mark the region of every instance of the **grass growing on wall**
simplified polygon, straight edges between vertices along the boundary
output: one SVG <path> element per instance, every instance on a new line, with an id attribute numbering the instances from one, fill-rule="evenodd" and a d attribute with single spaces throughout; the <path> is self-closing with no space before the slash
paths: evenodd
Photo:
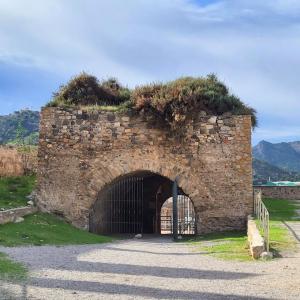
<path id="1" fill-rule="evenodd" d="M 0 178 L 0 209 L 6 209 L 19 207 L 27 205 L 28 198 L 26 198 L 32 191 L 35 185 L 36 181 L 35 176 L 22 176 L 20 177 L 8 177 Z"/>
<path id="2" fill-rule="evenodd" d="M 11 223 L 0 225 L 0 245 L 6 246 L 37 245 L 59 245 L 82 244 L 94 244 L 98 243 L 111 242 L 113 239 L 109 237 L 93 234 L 83 230 L 75 228 L 75 227 L 61 219 L 53 215 L 44 213 L 37 213 L 25 217 L 24 221 L 20 223 Z"/>
<path id="3" fill-rule="evenodd" d="M 46 105 L 48 106 L 65 108 L 69 107 L 90 106 L 97 106 L 98 110 L 116 111 L 111 110 L 111 106 L 121 106 L 120 110 L 115 107 L 117 111 L 128 111 L 132 109 L 137 113 L 144 114 L 148 117 L 159 118 L 173 128 L 179 129 L 184 125 L 186 120 L 194 117 L 196 112 L 203 110 L 210 114 L 217 115 L 221 115 L 227 112 L 234 115 L 250 115 L 253 127 L 257 125 L 256 111 L 230 92 L 228 87 L 213 74 L 202 77 L 182 77 L 169 82 L 157 82 L 139 86 L 132 90 L 125 87 L 115 78 L 111 78 L 100 82 L 95 76 L 83 72 L 72 78 L 65 85 L 61 85 L 57 92 L 54 93 L 52 100 Z M 108 104 L 109 108 L 105 108 Z"/>
<path id="4" fill-rule="evenodd" d="M 7 255 L 3 253 L 0 253 L 0 279 L 5 280 L 13 281 L 18 280 L 22 280 L 26 279 L 27 275 L 27 271 L 26 267 L 21 264 L 17 262 L 15 262 L 10 259 L 9 259 Z"/>

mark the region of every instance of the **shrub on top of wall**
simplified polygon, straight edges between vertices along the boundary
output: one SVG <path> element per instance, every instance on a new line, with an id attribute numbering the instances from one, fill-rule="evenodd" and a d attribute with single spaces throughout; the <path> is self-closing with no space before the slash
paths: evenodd
<path id="1" fill-rule="evenodd" d="M 201 110 L 213 115 L 220 115 L 227 113 L 238 115 L 251 115 L 253 128 L 257 125 L 256 111 L 252 108 L 245 104 L 237 97 L 229 92 L 228 88 L 213 74 L 206 77 L 183 77 L 176 80 L 165 83 L 155 83 L 136 87 L 133 91 L 123 87 L 116 78 L 111 78 L 105 81 L 99 82 L 96 77 L 83 72 L 69 81 L 66 85 L 61 86 L 58 92 L 54 93 L 53 99 L 47 106 L 101 106 L 113 105 L 119 107 L 115 111 L 119 108 L 124 108 L 133 109 L 141 114 L 149 115 L 160 118 L 168 123 L 172 128 L 180 127 L 187 119 L 193 118 L 193 115 Z"/>
<path id="2" fill-rule="evenodd" d="M 188 118 L 193 116 L 193 113 L 201 110 L 214 115 L 221 115 L 227 112 L 237 115 L 251 115 L 253 127 L 257 126 L 256 111 L 242 102 L 239 98 L 229 93 L 228 89 L 223 83 L 219 81 L 215 75 L 209 75 L 206 77 L 200 77 L 196 78 L 190 77 L 183 77 L 167 83 L 158 83 L 137 87 L 133 92 L 132 97 L 135 108 L 145 113 L 155 113 L 163 118 L 173 127 L 182 123 Z"/>
<path id="3" fill-rule="evenodd" d="M 48 104 L 48 106 L 67 106 L 90 105 L 119 105 L 130 99 L 130 91 L 128 88 L 124 88 L 115 78 L 111 78 L 107 80 L 101 82 L 94 76 L 83 72 L 78 75 L 74 77 L 65 85 L 60 86 L 59 90 L 53 94 L 53 98 Z"/>

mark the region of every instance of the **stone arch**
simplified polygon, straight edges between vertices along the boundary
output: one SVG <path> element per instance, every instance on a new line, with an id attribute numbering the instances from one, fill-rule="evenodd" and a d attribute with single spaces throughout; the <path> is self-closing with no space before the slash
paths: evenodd
<path id="1" fill-rule="evenodd" d="M 172 192 L 173 180 L 156 172 L 145 170 L 137 170 L 132 172 L 126 173 L 115 177 L 110 182 L 105 184 L 99 189 L 94 201 L 90 207 L 89 214 L 89 230 L 96 233 L 139 233 L 139 229 L 133 226 L 126 213 L 134 219 L 133 212 L 136 212 L 135 222 L 141 222 L 141 232 L 146 233 L 160 233 L 160 214 L 161 208 L 166 199 L 172 196 Z M 138 190 L 139 188 L 134 186 L 139 182 L 133 182 L 134 178 L 136 180 L 142 178 L 143 184 L 142 200 L 132 200 L 135 196 L 127 200 L 127 194 L 133 193 L 129 189 Z M 179 194 L 184 195 L 188 195 L 180 185 L 179 188 Z M 141 203 L 135 201 L 142 201 Z"/>
<path id="2" fill-rule="evenodd" d="M 95 161 L 90 163 L 92 168 L 85 176 L 87 179 L 89 192 L 91 197 L 89 207 L 92 205 L 98 192 L 108 184 L 121 177 L 130 174 L 147 171 L 169 179 L 173 181 L 177 176 L 178 180 L 178 186 L 192 199 L 199 195 L 199 190 L 209 198 L 205 185 L 200 186 L 196 184 L 200 181 L 198 176 L 197 180 L 189 171 L 179 167 L 169 161 L 165 163 L 157 160 L 157 161 L 146 162 L 142 160 L 139 162 L 127 160 L 125 164 L 114 161 L 108 165 L 104 164 L 97 159 Z"/>

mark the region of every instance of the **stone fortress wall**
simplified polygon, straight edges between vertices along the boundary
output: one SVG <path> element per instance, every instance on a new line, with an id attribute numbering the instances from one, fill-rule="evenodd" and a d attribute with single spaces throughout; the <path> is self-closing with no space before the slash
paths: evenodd
<path id="1" fill-rule="evenodd" d="M 182 133 L 179 138 L 166 127 L 162 128 L 155 122 L 151 122 L 144 117 L 125 113 L 98 111 L 88 111 L 70 108 L 66 109 L 48 107 L 43 109 L 41 115 L 39 149 L 38 157 L 39 161 L 37 199 L 37 203 L 40 209 L 62 215 L 76 226 L 88 229 L 90 210 L 100 190 L 118 177 L 138 171 L 150 171 L 173 180 L 179 175 L 179 187 L 191 198 L 195 209 L 198 234 L 216 231 L 246 228 L 247 217 L 253 210 L 251 135 L 251 116 L 210 116 L 202 111 L 182 129 Z"/>

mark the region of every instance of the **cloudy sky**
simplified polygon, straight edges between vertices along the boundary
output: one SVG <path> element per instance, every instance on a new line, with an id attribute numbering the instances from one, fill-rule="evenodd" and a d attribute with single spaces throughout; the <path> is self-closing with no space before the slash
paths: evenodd
<path id="1" fill-rule="evenodd" d="M 24 108 L 38 109 L 50 99 L 52 92 L 73 75 L 83 70 L 92 73 L 101 79 L 113 76 L 130 87 L 146 82 L 170 80 L 183 75 L 201 76 L 210 73 L 215 73 L 230 87 L 231 91 L 258 111 L 259 127 L 253 132 L 253 144 L 263 139 L 273 142 L 295 140 L 300 140 L 300 0 L 125 0 L 0 0 L 0 116 Z"/>

